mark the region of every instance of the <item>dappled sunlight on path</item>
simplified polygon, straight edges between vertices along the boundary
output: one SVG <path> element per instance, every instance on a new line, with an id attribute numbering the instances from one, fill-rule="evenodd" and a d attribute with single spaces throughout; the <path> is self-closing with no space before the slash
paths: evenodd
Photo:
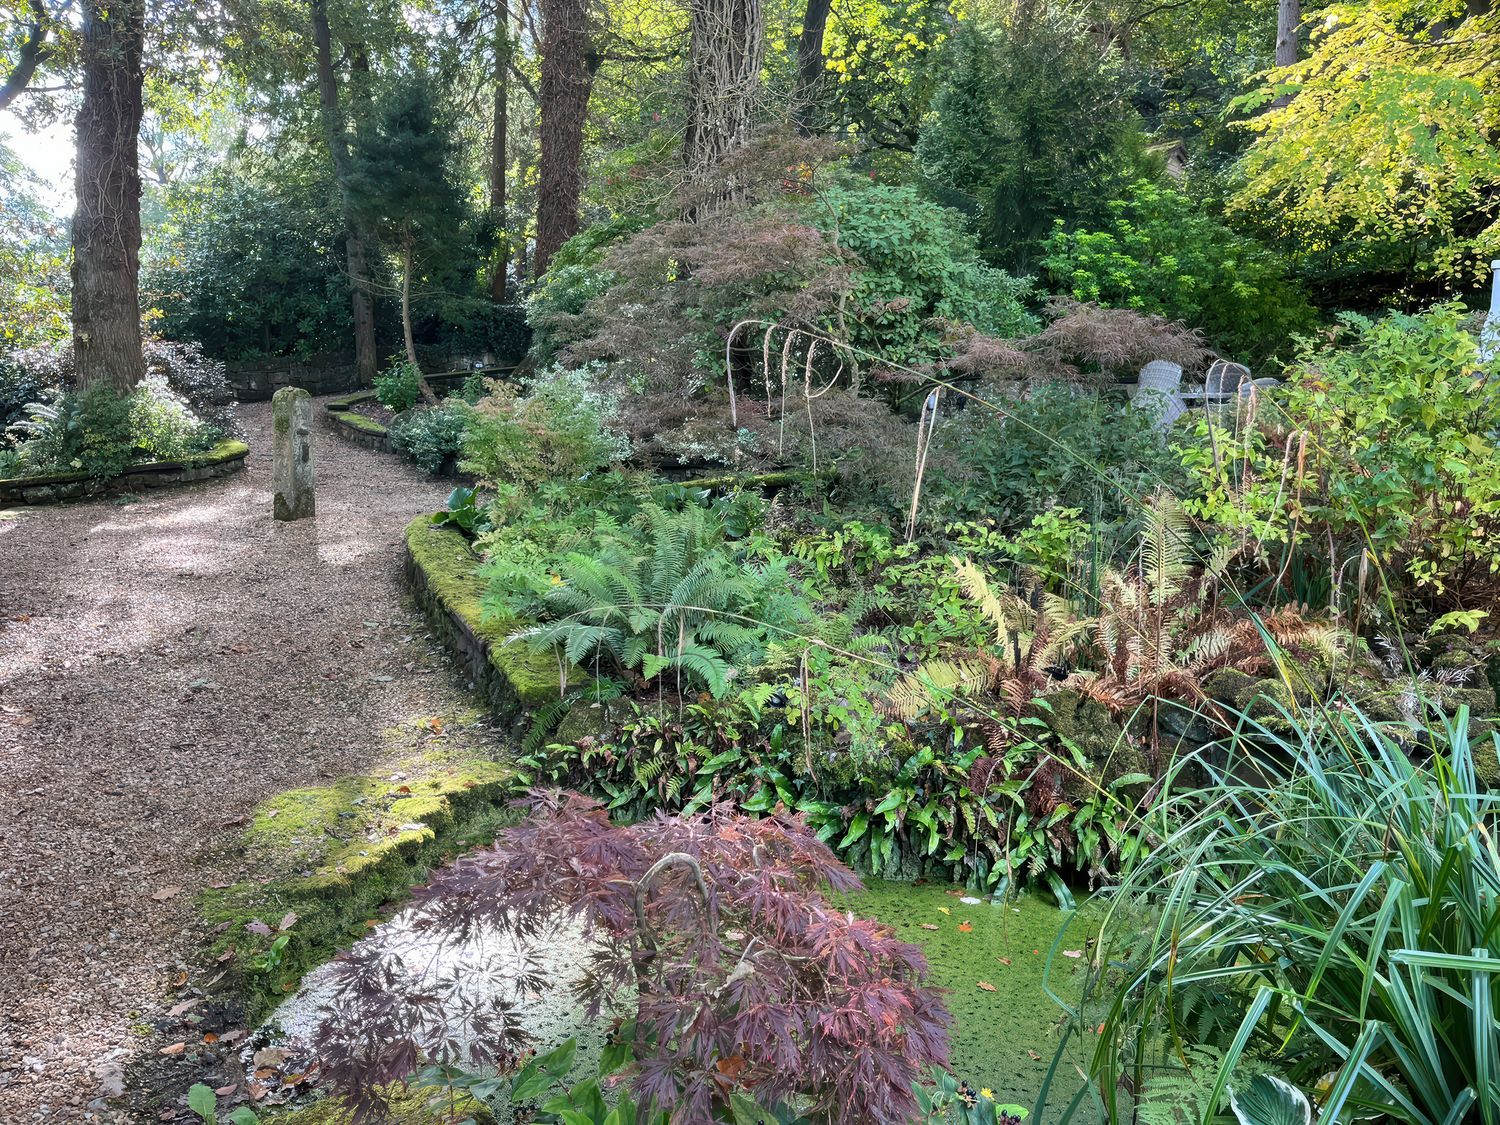
<path id="1" fill-rule="evenodd" d="M 399 586 L 401 532 L 413 515 L 439 507 L 450 486 L 320 430 L 318 519 L 282 525 L 271 520 L 269 408 L 262 404 L 241 411 L 253 452 L 243 473 L 199 486 L 151 493 L 135 504 L 106 500 L 4 514 L 0 521 L 0 791 L 8 796 L 0 829 L 0 1122 L 109 1120 L 100 1096 L 119 1084 L 119 1068 L 188 955 L 194 894 L 214 881 L 240 876 L 231 827 L 267 795 L 366 768 L 381 752 L 380 731 L 417 715 L 439 712 L 463 701 Z"/>

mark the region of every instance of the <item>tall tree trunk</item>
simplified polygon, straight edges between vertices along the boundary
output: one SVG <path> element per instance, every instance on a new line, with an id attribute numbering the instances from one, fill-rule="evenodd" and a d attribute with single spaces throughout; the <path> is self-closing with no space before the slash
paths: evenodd
<path id="1" fill-rule="evenodd" d="M 806 0 L 797 53 L 797 72 L 792 101 L 792 111 L 800 132 L 810 134 L 815 130 L 817 123 L 817 108 L 816 101 L 824 71 L 824 39 L 832 0 Z"/>
<path id="2" fill-rule="evenodd" d="M 73 231 L 73 341 L 77 376 L 80 386 L 103 384 L 127 392 L 145 375 L 138 291 L 141 181 L 139 170 L 138 136 L 142 113 L 145 0 L 85 0 L 82 6 L 83 94 L 77 121 L 76 187 L 77 202 Z"/>
<path id="3" fill-rule="evenodd" d="M 1295 64 L 1298 59 L 1298 34 L 1301 21 L 1300 0 L 1279 0 L 1278 11 L 1277 36 L 1275 46 L 1275 63 L 1279 68 Z"/>
<path id="4" fill-rule="evenodd" d="M 760 0 L 692 0 L 689 69 L 689 103 L 683 155 L 689 188 L 688 217 L 702 217 L 718 211 L 740 194 L 741 186 L 723 173 L 721 166 L 726 157 L 748 140 L 764 50 L 764 31 Z"/>
<path id="5" fill-rule="evenodd" d="M 350 283 L 351 309 L 354 323 L 356 362 L 361 382 L 371 383 L 378 369 L 373 306 L 368 280 L 369 237 L 353 214 L 348 188 L 351 161 L 332 58 L 332 42 L 326 0 L 311 0 L 311 19 L 315 51 L 321 122 L 337 186 L 340 192 L 346 228 L 346 260 Z"/>
<path id="6" fill-rule="evenodd" d="M 403 237 L 401 308 L 403 335 L 408 361 L 414 366 L 419 366 L 414 341 L 411 316 L 410 297 L 413 260 L 413 237 L 409 229 Z"/>
<path id="7" fill-rule="evenodd" d="M 1277 32 L 1275 46 L 1275 63 L 1277 67 L 1291 66 L 1298 61 L 1298 38 L 1301 21 L 1300 0 L 1279 0 L 1277 15 Z M 1272 103 L 1275 108 L 1285 107 L 1291 100 L 1291 94 L 1283 94 Z"/>
<path id="8" fill-rule="evenodd" d="M 540 99 L 540 160 L 536 246 L 532 264 L 532 278 L 538 280 L 544 275 L 554 253 L 578 230 L 583 133 L 596 62 L 591 49 L 588 0 L 541 0 L 542 27 Z"/>
<path id="9" fill-rule="evenodd" d="M 496 231 L 497 242 L 494 253 L 494 266 L 490 284 L 490 297 L 494 303 L 503 303 L 507 296 L 507 273 L 509 254 L 509 239 L 507 231 L 507 159 L 509 72 L 513 53 L 508 3 L 502 0 L 497 4 L 494 55 L 493 125 L 490 160 L 490 217 Z"/>

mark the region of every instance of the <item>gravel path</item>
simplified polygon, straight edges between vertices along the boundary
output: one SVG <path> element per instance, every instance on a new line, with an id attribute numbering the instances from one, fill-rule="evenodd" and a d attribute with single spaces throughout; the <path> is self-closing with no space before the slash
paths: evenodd
<path id="1" fill-rule="evenodd" d="M 448 488 L 386 455 L 362 450 L 318 431 L 318 518 L 284 526 L 271 520 L 269 406 L 241 408 L 252 451 L 245 472 L 200 486 L 146 493 L 137 503 L 102 501 L 0 514 L 0 1017 L 0 1123 L 109 1120 L 101 1095 L 119 1082 L 119 1068 L 188 956 L 193 894 L 215 881 L 237 879 L 230 824 L 272 793 L 368 769 L 381 753 L 378 732 L 410 716 L 442 712 L 467 701 L 427 648 L 419 618 L 400 592 L 401 530 L 413 515 L 440 507 Z"/>

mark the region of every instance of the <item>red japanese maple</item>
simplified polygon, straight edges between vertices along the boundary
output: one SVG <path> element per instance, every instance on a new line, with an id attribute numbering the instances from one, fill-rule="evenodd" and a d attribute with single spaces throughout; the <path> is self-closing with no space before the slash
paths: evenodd
<path id="1" fill-rule="evenodd" d="M 797 817 L 783 814 L 756 820 L 718 806 L 695 816 L 660 816 L 629 826 L 614 826 L 600 803 L 577 794 L 553 792 L 530 797 L 528 818 L 488 848 L 456 862 L 416 895 L 416 923 L 443 942 L 466 942 L 488 927 L 533 940 L 568 918 L 581 923 L 594 948 L 585 971 L 572 981 L 548 980 L 534 964 L 506 969 L 510 991 L 569 986 L 585 1003 L 590 1019 L 601 1018 L 616 996 L 635 994 L 634 1024 L 632 1087 L 640 1103 L 670 1112 L 674 1122 L 704 1123 L 725 1115 L 733 1091 L 766 1106 L 791 1103 L 807 1118 L 841 1122 L 903 1122 L 918 1113 L 912 1087 L 932 1066 L 947 1066 L 949 1015 L 927 980 L 923 953 L 874 921 L 857 918 L 824 900 L 823 891 L 858 889 L 859 881 Z M 497 986 L 482 1004 L 461 997 L 457 978 L 421 983 L 397 953 L 375 947 L 341 958 L 339 995 L 322 1030 L 324 1074 L 355 1108 L 357 1120 L 372 1120 L 381 1110 L 379 1087 L 412 1074 L 424 1057 L 455 1065 L 506 1064 L 524 1044 L 506 988 Z M 462 1045 L 450 1035 L 456 1005 L 469 1034 Z"/>

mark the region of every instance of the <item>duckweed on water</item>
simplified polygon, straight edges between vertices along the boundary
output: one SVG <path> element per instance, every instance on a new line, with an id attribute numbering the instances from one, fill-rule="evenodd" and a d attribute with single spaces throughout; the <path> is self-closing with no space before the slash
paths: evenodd
<path id="1" fill-rule="evenodd" d="M 1042 988 L 1048 954 L 1067 915 L 1042 896 L 1027 894 L 1005 902 L 966 904 L 960 898 L 971 893 L 942 884 L 897 884 L 868 878 L 865 892 L 847 896 L 849 909 L 891 925 L 901 938 L 923 946 L 930 963 L 932 982 L 947 991 L 945 999 L 955 1018 L 951 1051 L 954 1073 L 974 1086 L 992 1090 L 997 1101 L 1033 1105 L 1059 1042 L 1061 1010 Z M 1082 904 L 1083 917 L 1071 925 L 1065 949 L 1078 949 L 1079 958 L 1060 955 L 1054 960 L 1052 987 L 1071 1002 L 1082 990 L 1086 951 L 1082 947 L 1090 905 Z M 1078 1068 L 1086 1064 L 1085 1048 L 1070 1044 L 1049 1097 L 1049 1104 L 1063 1106 L 1079 1087 Z"/>

